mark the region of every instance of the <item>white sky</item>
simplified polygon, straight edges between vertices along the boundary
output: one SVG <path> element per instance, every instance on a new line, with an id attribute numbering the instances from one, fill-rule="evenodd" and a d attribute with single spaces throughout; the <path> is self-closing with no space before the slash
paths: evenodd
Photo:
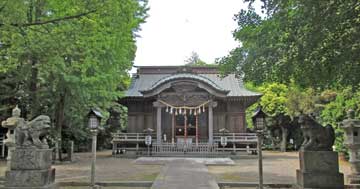
<path id="1" fill-rule="evenodd" d="M 198 53 L 200 58 L 208 63 L 214 63 L 215 59 L 227 55 L 229 51 L 240 44 L 232 38 L 232 31 L 238 26 L 233 19 L 234 15 L 248 6 L 240 0 L 149 0 L 149 16 L 146 21 L 141 27 L 142 31 L 138 32 L 141 37 L 137 39 L 137 49 L 135 61 L 135 66 L 168 65 L 183 65 L 185 60 L 190 56 L 192 51 Z"/>

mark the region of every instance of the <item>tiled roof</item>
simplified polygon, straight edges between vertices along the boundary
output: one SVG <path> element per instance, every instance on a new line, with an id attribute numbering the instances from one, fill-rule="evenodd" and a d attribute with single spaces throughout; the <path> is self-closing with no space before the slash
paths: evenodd
<path id="1" fill-rule="evenodd" d="M 226 90 L 221 87 L 216 83 L 207 77 L 202 76 L 202 75 L 186 73 L 178 73 L 180 74 L 175 74 L 167 76 L 162 78 L 156 82 L 150 87 L 145 91 L 149 91 L 154 89 L 160 85 L 167 82 L 174 80 L 187 79 L 195 80 L 196 81 L 200 81 L 206 83 L 210 85 L 217 90 L 225 92 L 229 92 L 229 90 Z M 142 92 L 142 90 L 139 91 Z"/>
<path id="2" fill-rule="evenodd" d="M 234 74 L 230 74 L 223 78 L 216 74 L 194 74 L 188 73 L 162 74 L 139 74 L 133 77 L 131 84 L 129 88 L 125 93 L 125 97 L 141 97 L 143 96 L 140 91 L 145 91 L 149 90 L 157 85 L 157 83 L 165 81 L 167 79 L 179 77 L 184 76 L 188 77 L 201 78 L 206 80 L 211 83 L 213 83 L 213 87 L 226 91 L 231 91 L 227 95 L 227 97 L 258 97 L 262 94 L 254 92 L 248 90 L 244 88 L 242 81 L 236 78 Z"/>

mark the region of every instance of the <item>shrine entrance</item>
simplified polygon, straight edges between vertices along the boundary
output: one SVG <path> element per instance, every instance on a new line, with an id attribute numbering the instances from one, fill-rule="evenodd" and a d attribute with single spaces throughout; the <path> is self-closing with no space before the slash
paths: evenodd
<path id="1" fill-rule="evenodd" d="M 188 143 L 186 144 L 198 143 L 199 141 L 199 137 L 198 139 L 199 134 L 198 129 L 198 116 L 192 115 L 178 115 L 176 116 L 175 117 L 175 138 L 178 144 L 179 143 Z"/>

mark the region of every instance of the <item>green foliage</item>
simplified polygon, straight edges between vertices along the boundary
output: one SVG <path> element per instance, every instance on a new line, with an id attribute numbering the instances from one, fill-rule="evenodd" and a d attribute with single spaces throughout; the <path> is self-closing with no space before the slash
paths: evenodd
<path id="1" fill-rule="evenodd" d="M 250 5 L 247 10 L 241 10 L 235 17 L 238 27 L 233 34 L 235 39 L 240 42 L 239 47 L 231 51 L 227 56 L 220 58 L 216 61 L 220 66 L 223 74 L 235 73 L 245 80 L 263 88 L 264 97 L 259 101 L 272 116 L 282 112 L 293 117 L 301 113 L 311 113 L 324 124 L 330 124 L 336 129 L 336 146 L 338 151 L 346 151 L 342 145 L 343 137 L 343 132 L 336 124 L 345 118 L 345 112 L 350 108 L 355 109 L 358 116 L 360 99 L 359 89 L 360 79 L 360 40 L 359 36 L 360 30 L 360 1 L 356 0 L 342 1 L 270 0 L 260 0 L 263 4 L 262 10 L 267 15 L 262 18 L 251 8 L 255 0 L 243 0 Z M 286 94 L 276 92 L 275 88 L 267 88 L 265 83 L 281 83 L 287 85 Z"/>
<path id="2" fill-rule="evenodd" d="M 335 125 L 346 118 L 346 113 L 350 108 L 351 109 L 355 110 L 357 117 L 359 117 L 360 109 L 359 105 L 360 103 L 360 91 L 358 91 L 354 92 L 351 88 L 346 88 L 336 93 L 335 99 L 327 104 L 321 114 L 321 117 L 324 122 L 330 124 Z"/>
<path id="3" fill-rule="evenodd" d="M 358 74 L 360 70 L 360 40 L 359 36 L 360 10 L 360 3 L 358 0 L 340 1 L 315 1 L 297 0 L 299 1 L 287 0 L 282 1 L 276 0 L 262 0 L 263 4 L 263 11 L 267 13 L 266 18 L 260 18 L 251 7 L 251 3 L 255 0 L 245 0 L 245 2 L 250 2 L 250 9 L 246 10 L 242 10 L 235 16 L 238 26 L 234 33 L 234 37 L 241 42 L 241 46 L 234 50 L 227 56 L 217 61 L 219 64 L 224 65 L 224 70 L 231 72 L 237 71 L 239 75 L 244 75 L 244 80 L 254 82 L 258 85 L 265 82 L 270 82 L 291 83 L 291 79 L 304 88 L 311 87 L 315 89 L 321 88 L 324 89 L 332 87 L 353 85 L 357 87 L 360 81 L 360 75 Z"/>
<path id="4" fill-rule="evenodd" d="M 260 100 L 259 103 L 256 103 L 249 107 L 246 111 L 247 124 L 249 128 L 253 128 L 253 124 L 251 118 L 252 115 L 255 109 L 260 105 L 262 106 L 264 112 L 265 112 L 270 116 L 275 116 L 281 114 L 285 114 L 287 109 L 286 105 L 287 99 L 288 88 L 286 85 L 278 83 L 267 83 L 263 85 L 259 86 L 256 86 L 252 83 L 246 83 L 245 85 L 248 89 L 262 93 L 263 95 Z"/>
<path id="5" fill-rule="evenodd" d="M 216 64 L 220 65 L 219 68 L 223 76 L 231 73 L 234 73 L 240 77 L 242 77 L 244 76 L 244 72 L 242 70 L 244 66 L 244 63 L 246 59 L 246 53 L 243 48 L 236 48 L 232 50 L 231 50 L 229 54 L 229 55 L 226 56 L 221 58 L 217 58 L 215 62 L 216 62 Z M 247 81 L 250 82 L 251 84 L 251 81 Z"/>
<path id="6" fill-rule="evenodd" d="M 324 110 L 321 113 L 321 118 L 324 123 L 332 125 L 335 129 L 336 138 L 335 145 L 337 151 L 346 152 L 347 150 L 345 146 L 344 145 L 344 130 L 339 127 L 339 123 L 342 121 L 346 118 L 346 113 L 349 109 L 353 109 L 356 113 L 356 117 L 359 118 L 360 112 L 360 106 L 359 108 L 360 100 L 360 91 L 354 91 L 349 87 L 344 89 L 337 92 L 336 95 L 335 99 L 324 106 Z M 332 92 L 333 96 L 335 92 Z"/>
<path id="7" fill-rule="evenodd" d="M 52 117 L 56 126 L 57 134 L 61 133 L 61 127 L 64 127 L 64 135 L 80 140 L 87 138 L 87 133 L 85 125 L 87 111 L 93 106 L 107 111 L 121 95 L 129 81 L 128 72 L 131 68 L 135 55 L 136 48 L 135 41 L 137 32 L 146 17 L 147 1 L 143 0 L 136 1 L 130 0 L 119 1 L 115 0 L 66 1 L 44 0 L 32 0 L 26 1 L 20 0 L 8 1 L 0 1 L 0 78 L 7 77 L 13 74 L 15 78 L 10 86 L 16 91 L 15 101 L 6 101 L 6 103 L 12 105 L 16 103 L 24 104 L 23 110 L 29 119 L 39 114 L 46 114 Z M 0 82 L 0 87 L 7 85 L 3 78 Z M 108 112 L 104 111 L 104 115 L 108 116 Z M 11 91 L 6 89 L 7 94 Z M 1 105 L 0 109 L 6 106 Z"/>
<path id="8" fill-rule="evenodd" d="M 286 96 L 288 92 L 288 88 L 286 85 L 277 83 L 268 83 L 270 84 L 265 84 L 259 87 L 259 91 L 263 93 L 263 95 L 261 98 L 260 104 L 263 108 L 263 109 L 268 115 L 272 116 L 281 114 L 286 112 L 286 104 L 287 100 Z"/>
<path id="9" fill-rule="evenodd" d="M 263 95 L 259 102 L 249 107 L 246 112 L 247 118 L 247 124 L 249 128 L 253 128 L 251 117 L 256 107 L 260 104 L 266 113 L 274 118 L 280 115 L 288 115 L 294 118 L 303 113 L 307 114 L 311 114 L 315 116 L 318 122 L 319 122 L 323 125 L 331 124 L 335 130 L 336 139 L 335 142 L 335 149 L 340 152 L 348 152 L 344 144 L 344 132 L 337 124 L 345 119 L 347 110 L 351 109 L 355 110 L 358 119 L 360 116 L 360 91 L 353 91 L 350 87 L 337 91 L 328 89 L 321 92 L 317 92 L 311 88 L 303 89 L 293 83 L 289 86 L 277 83 L 268 83 L 260 86 L 256 86 L 252 83 L 247 83 L 246 87 L 252 90 L 261 92 Z M 275 120 L 268 119 L 270 126 Z"/>
<path id="10" fill-rule="evenodd" d="M 190 56 L 190 57 L 185 60 L 186 65 L 191 66 L 207 66 L 208 64 L 202 60 L 201 60 L 199 56 L 196 52 L 192 52 Z"/>
<path id="11" fill-rule="evenodd" d="M 311 88 L 305 89 L 307 90 L 302 90 L 296 86 L 292 86 L 287 95 L 287 100 L 286 104 L 287 108 L 287 114 L 293 117 L 299 116 L 301 114 L 313 114 L 319 111 L 316 108 L 317 99 L 317 95 L 313 89 Z"/>

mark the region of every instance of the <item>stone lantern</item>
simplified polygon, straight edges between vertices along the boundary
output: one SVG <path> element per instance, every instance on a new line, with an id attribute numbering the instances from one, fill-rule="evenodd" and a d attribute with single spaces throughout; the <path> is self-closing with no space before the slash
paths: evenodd
<path id="1" fill-rule="evenodd" d="M 15 148 L 15 129 L 16 127 L 20 127 L 26 124 L 25 120 L 24 119 L 20 117 L 21 113 L 21 110 L 16 106 L 12 111 L 12 116 L 6 120 L 2 122 L 1 126 L 8 129 L 8 131 L 6 135 L 6 140 L 4 140 L 4 144 L 8 147 L 8 154 L 7 159 L 9 163 L 11 159 L 11 153 Z"/>
<path id="2" fill-rule="evenodd" d="M 355 114 L 354 110 L 350 109 L 347 113 L 347 119 L 343 120 L 341 124 L 340 124 L 342 129 L 343 128 L 345 132 L 345 140 L 344 144 L 349 148 L 350 156 L 349 162 L 351 163 L 351 175 L 348 176 L 349 183 L 352 184 L 359 184 L 360 186 L 360 121 L 359 119 L 355 119 Z"/>

